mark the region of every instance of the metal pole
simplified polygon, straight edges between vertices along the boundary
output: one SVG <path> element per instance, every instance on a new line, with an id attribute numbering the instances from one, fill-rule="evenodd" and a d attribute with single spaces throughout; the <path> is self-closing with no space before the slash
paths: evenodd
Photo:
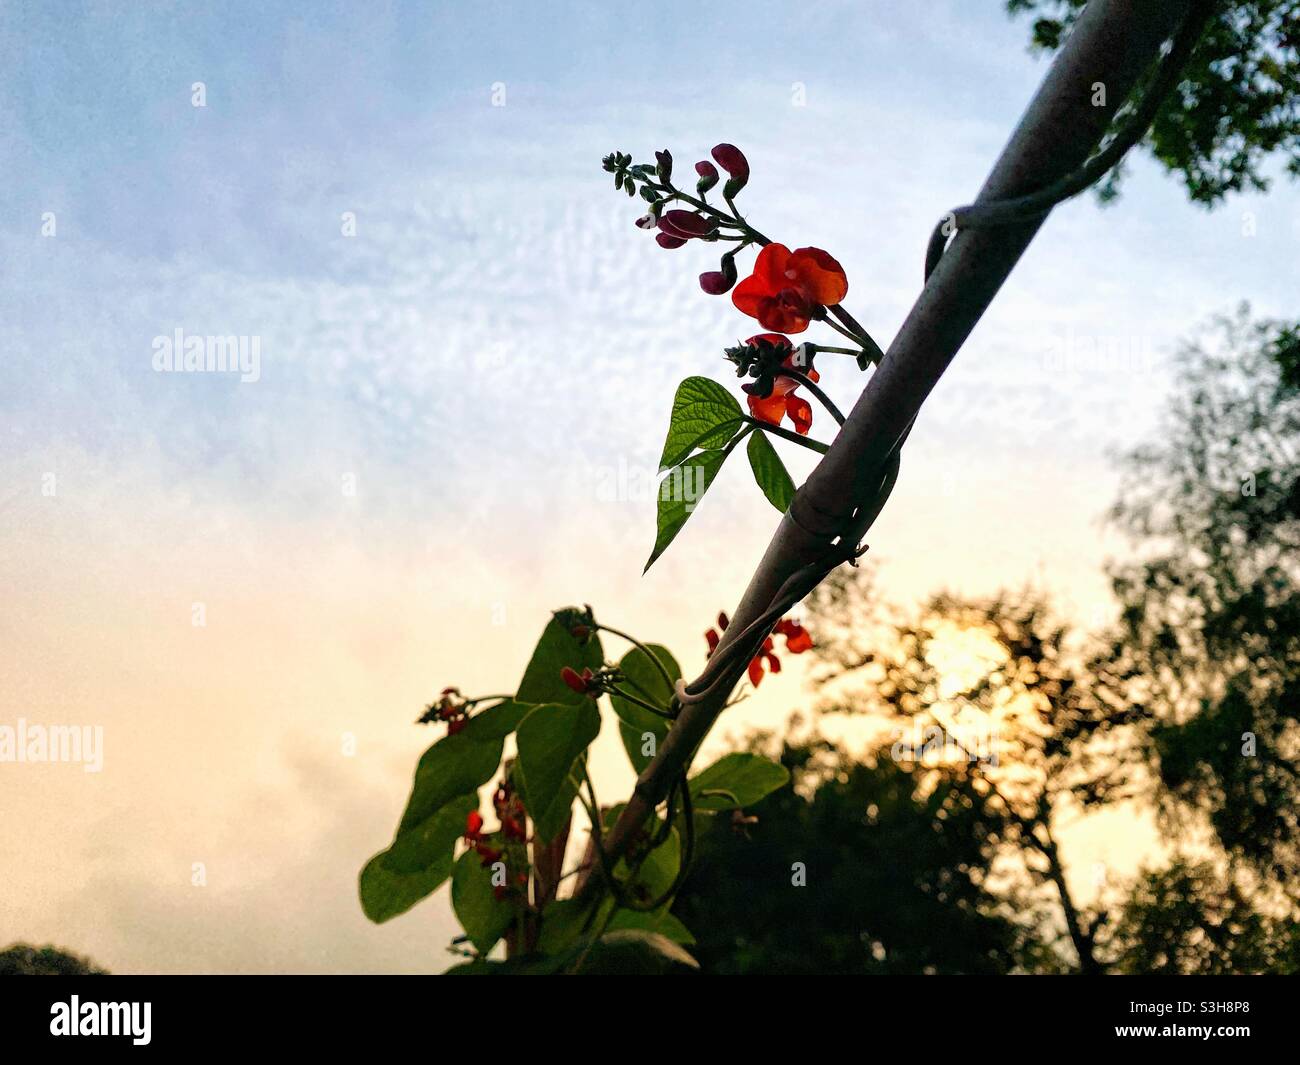
<path id="1" fill-rule="evenodd" d="M 829 450 L 796 495 L 795 503 L 783 518 L 733 617 L 727 633 L 735 635 L 765 612 L 786 579 L 800 567 L 824 554 L 829 539 L 838 534 L 896 441 L 905 431 L 1046 218 L 1029 222 L 959 232 L 940 261 Z M 998 201 L 1043 188 L 1073 171 L 1090 156 L 1117 110 L 1191 8 L 1190 0 L 1092 0 L 1082 13 L 983 186 L 976 203 Z M 685 707 L 638 781 L 624 813 L 605 840 L 606 851 L 619 855 L 689 762 L 730 696 L 729 689 Z"/>

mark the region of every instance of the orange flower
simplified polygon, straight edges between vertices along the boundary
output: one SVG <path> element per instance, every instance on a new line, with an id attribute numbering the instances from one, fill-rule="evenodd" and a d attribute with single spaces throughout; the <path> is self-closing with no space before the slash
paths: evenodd
<path id="1" fill-rule="evenodd" d="M 820 307 L 839 304 L 847 294 L 848 284 L 844 270 L 834 258 L 821 249 L 803 248 L 791 252 L 783 244 L 769 244 L 761 250 L 755 262 L 753 273 L 736 287 L 733 293 L 733 304 L 744 313 L 756 318 L 765 328 L 787 333 L 796 333 L 805 331 Z"/>
<path id="2" fill-rule="evenodd" d="M 780 621 L 774 628 L 774 632 L 786 638 L 786 649 L 789 653 L 796 654 L 802 653 L 812 648 L 813 644 L 810 634 L 799 623 L 787 618 Z"/>
<path id="3" fill-rule="evenodd" d="M 772 391 L 766 398 L 750 394 L 746 397 L 751 416 L 768 424 L 779 425 L 785 416 L 789 417 L 800 435 L 807 435 L 812 423 L 812 408 L 808 401 L 793 394 L 799 384 L 791 377 L 777 374 L 772 380 Z M 745 343 L 749 346 L 761 341 L 788 352 L 780 364 L 786 368 L 795 368 L 795 352 L 790 340 L 785 336 L 774 333 L 764 333 L 749 338 Z M 821 379 L 808 358 L 807 365 L 798 368 L 814 383 Z M 743 386 L 747 392 L 752 386 Z"/>
<path id="4" fill-rule="evenodd" d="M 748 675 L 751 683 L 756 688 L 765 674 L 765 665 L 767 671 L 775 674 L 781 671 L 781 663 L 775 652 L 774 640 L 770 636 L 765 639 L 759 652 L 748 664 Z M 778 622 L 774 629 L 775 633 L 786 637 L 786 651 L 798 655 L 812 648 L 812 640 L 806 630 L 796 622 L 787 618 Z M 711 628 L 705 634 L 710 657 L 719 645 L 720 639 L 718 632 Z M 718 627 L 725 632 L 730 620 L 724 612 L 718 615 Z"/>

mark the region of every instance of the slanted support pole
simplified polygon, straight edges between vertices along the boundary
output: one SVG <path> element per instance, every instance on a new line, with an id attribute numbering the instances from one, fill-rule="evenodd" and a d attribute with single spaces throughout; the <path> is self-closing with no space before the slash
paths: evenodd
<path id="1" fill-rule="evenodd" d="M 1045 220 L 1046 215 L 1029 222 L 960 231 L 941 259 L 830 448 L 795 496 L 735 612 L 720 647 L 769 609 L 781 585 L 797 570 L 820 557 L 880 474 L 885 461 Z M 1192 7 L 1192 0 L 1091 0 L 1078 20 L 980 191 L 976 204 L 1002 200 L 1042 189 L 1077 169 L 1094 150 L 1118 109 Z M 666 796 L 672 781 L 683 773 L 729 697 L 733 684 L 722 684 L 704 700 L 686 705 L 649 765 L 639 777 L 633 795 L 604 844 L 608 853 L 622 854 L 635 831 Z M 585 887 L 599 886 L 595 877 Z"/>

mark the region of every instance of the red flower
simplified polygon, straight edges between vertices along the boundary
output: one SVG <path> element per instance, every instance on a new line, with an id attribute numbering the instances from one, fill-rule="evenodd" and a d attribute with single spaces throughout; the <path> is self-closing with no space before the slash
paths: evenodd
<path id="1" fill-rule="evenodd" d="M 472 842 L 477 842 L 481 840 L 482 836 L 483 819 L 480 813 L 476 811 L 472 811 L 467 815 L 466 822 L 466 829 L 464 835 L 466 839 Z"/>
<path id="2" fill-rule="evenodd" d="M 771 394 L 765 398 L 749 395 L 747 401 L 751 415 L 759 420 L 778 426 L 785 416 L 789 417 L 800 435 L 807 435 L 812 423 L 812 409 L 808 401 L 793 394 L 799 385 L 792 377 L 777 375 L 774 380 Z M 811 364 L 811 356 L 806 360 L 807 366 L 795 366 L 795 349 L 787 337 L 772 332 L 749 337 L 745 344 L 765 341 L 779 348 L 784 348 L 789 352 L 782 361 L 782 366 L 789 368 L 798 368 L 814 383 L 821 379 Z"/>
<path id="3" fill-rule="evenodd" d="M 754 687 L 758 686 L 764 674 L 764 662 L 766 662 L 769 671 L 775 674 L 781 672 L 781 664 L 774 652 L 774 645 L 770 636 L 765 639 L 759 654 L 752 659 L 748 667 L 749 678 Z"/>
<path id="4" fill-rule="evenodd" d="M 592 686 L 591 682 L 593 675 L 589 667 L 584 669 L 581 675 L 570 667 L 566 666 L 561 669 L 560 676 L 563 682 L 572 690 L 580 694 L 590 694 Z"/>
<path id="5" fill-rule="evenodd" d="M 711 628 L 705 634 L 706 641 L 708 644 L 708 655 L 711 656 L 716 649 L 720 641 L 719 633 L 715 629 Z M 720 612 L 717 619 L 718 628 L 725 632 L 729 624 L 729 620 L 728 615 L 724 612 Z"/>
<path id="6" fill-rule="evenodd" d="M 754 687 L 758 686 L 766 672 L 775 674 L 781 672 L 781 663 L 775 652 L 774 640 L 770 636 L 765 639 L 759 652 L 748 665 L 748 676 Z M 795 654 L 803 653 L 812 647 L 811 637 L 801 625 L 791 619 L 781 619 L 774 628 L 774 633 L 786 637 L 786 651 Z M 711 656 L 721 641 L 718 632 L 711 627 L 705 634 Z M 724 612 L 718 615 L 718 626 L 724 632 L 730 621 Z"/>
<path id="7" fill-rule="evenodd" d="M 799 623 L 787 618 L 780 621 L 774 628 L 774 632 L 786 638 L 786 651 L 793 654 L 799 654 L 811 649 L 813 645 L 811 636 Z"/>
<path id="8" fill-rule="evenodd" d="M 842 301 L 847 292 L 847 278 L 841 265 L 826 252 L 816 248 L 803 248 L 792 252 L 781 244 L 769 244 L 758 254 L 752 274 L 738 285 L 733 293 L 733 304 L 744 313 L 756 318 L 765 328 L 788 333 L 803 332 L 822 305 L 835 305 Z"/>

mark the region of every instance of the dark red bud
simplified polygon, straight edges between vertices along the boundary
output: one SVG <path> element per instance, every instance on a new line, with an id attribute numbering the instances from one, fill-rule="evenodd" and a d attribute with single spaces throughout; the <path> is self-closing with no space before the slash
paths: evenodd
<path id="1" fill-rule="evenodd" d="M 697 183 L 697 192 L 702 194 L 710 190 L 718 183 L 720 176 L 717 170 L 712 163 L 705 161 L 696 162 L 695 170 L 699 176 Z"/>
<path id="2" fill-rule="evenodd" d="M 716 223 L 692 212 L 678 209 L 665 212 L 658 221 L 660 229 L 673 236 L 687 239 L 709 235 L 716 227 Z"/>
<path id="3" fill-rule="evenodd" d="M 656 235 L 656 242 L 662 247 L 668 249 L 674 249 L 682 247 L 687 243 L 686 239 L 672 236 L 665 232 L 661 232 Z"/>
<path id="4" fill-rule="evenodd" d="M 743 153 L 734 145 L 723 143 L 714 147 L 711 154 L 714 160 L 742 187 L 749 177 L 749 165 Z"/>
<path id="5" fill-rule="evenodd" d="M 723 295 L 732 288 L 734 281 L 721 272 L 713 271 L 702 273 L 699 277 L 700 286 L 705 293 L 713 295 Z"/>
<path id="6" fill-rule="evenodd" d="M 588 685 L 586 680 L 570 667 L 562 667 L 560 675 L 563 682 L 572 690 L 580 694 L 586 694 L 588 690 Z"/>
<path id="7" fill-rule="evenodd" d="M 660 180 L 666 183 L 671 179 L 673 161 L 670 152 L 666 150 L 655 152 L 657 164 L 657 173 Z"/>

